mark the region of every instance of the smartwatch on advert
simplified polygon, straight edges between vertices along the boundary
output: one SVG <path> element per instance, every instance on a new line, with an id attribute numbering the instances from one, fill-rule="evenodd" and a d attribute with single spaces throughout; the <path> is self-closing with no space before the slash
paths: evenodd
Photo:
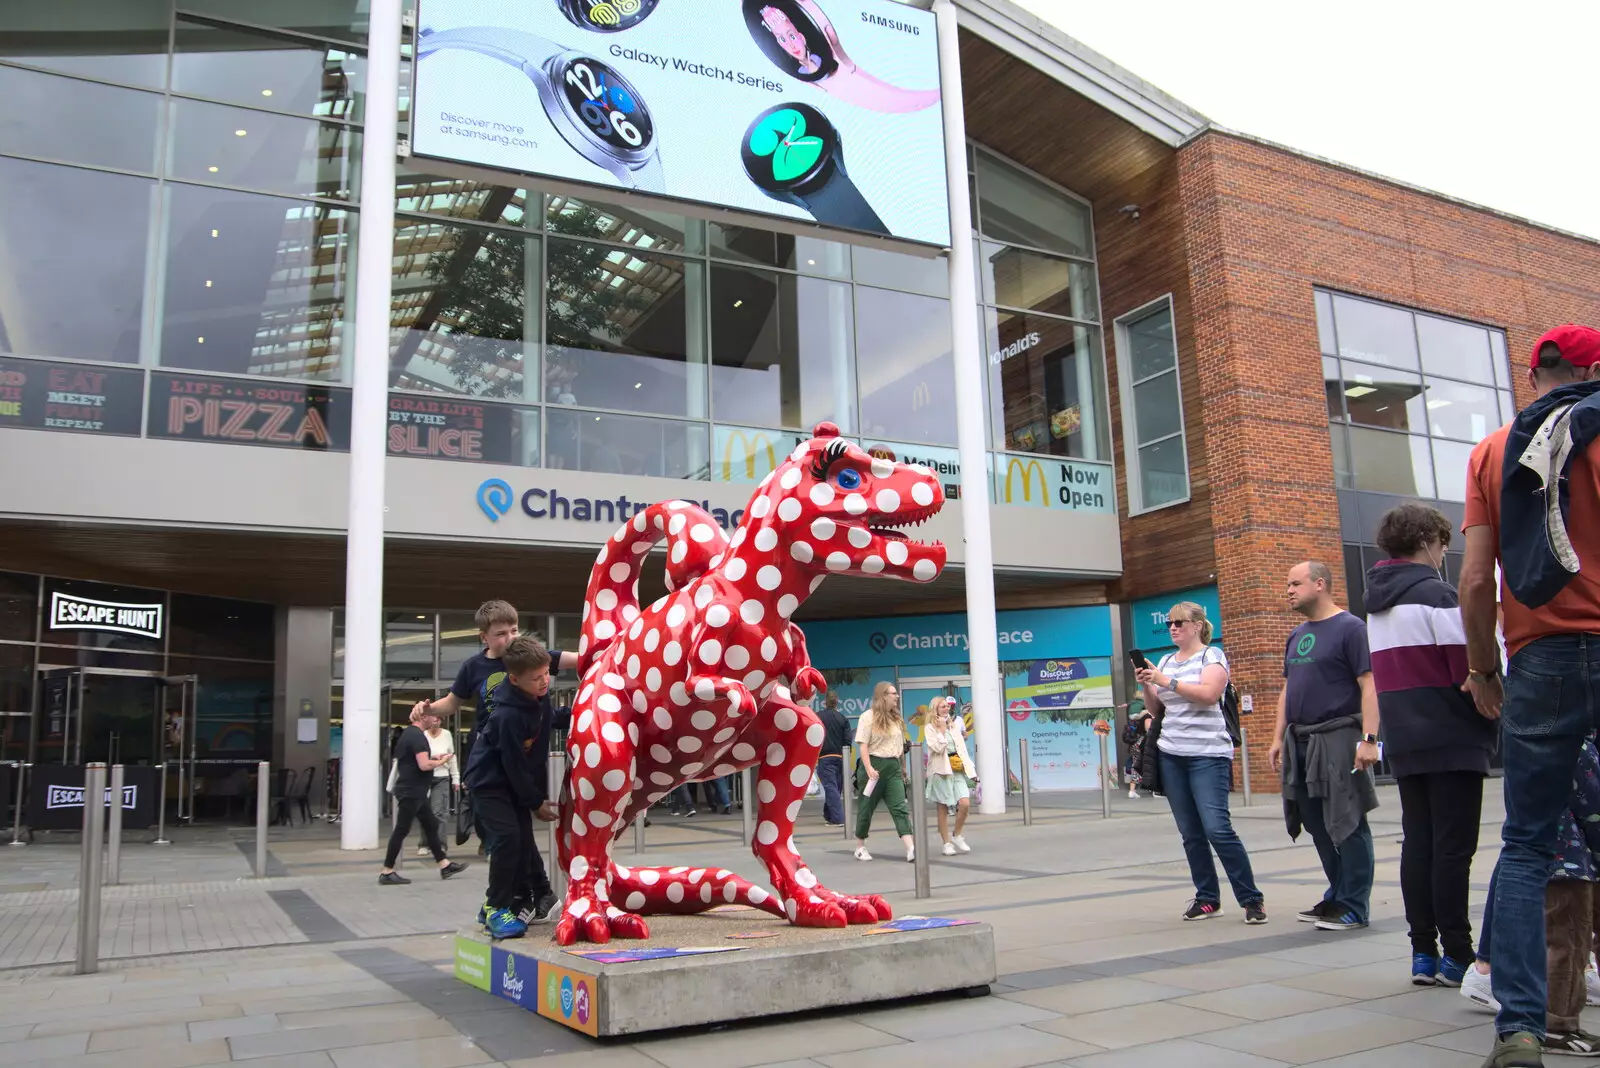
<path id="1" fill-rule="evenodd" d="M 785 74 L 818 87 L 845 101 L 876 112 L 905 113 L 921 110 L 940 102 L 940 89 L 911 90 L 889 84 L 860 69 L 845 52 L 835 28 L 815 0 L 742 0 L 743 19 L 756 45 Z"/>
<path id="2" fill-rule="evenodd" d="M 655 9 L 660 0 L 557 0 L 559 7 L 567 19 L 578 27 L 595 32 L 612 33 L 627 30 L 645 20 Z"/>
<path id="3" fill-rule="evenodd" d="M 534 84 L 548 119 L 564 140 L 583 157 L 612 174 L 622 185 L 652 192 L 666 192 L 650 110 L 631 83 L 606 62 L 531 34 L 495 27 L 470 27 L 442 31 L 422 30 L 417 37 L 416 54 L 419 63 L 443 49 L 477 52 L 521 70 Z"/>
<path id="4" fill-rule="evenodd" d="M 782 103 L 762 111 L 745 131 L 741 144 L 741 160 L 749 179 L 771 198 L 804 208 L 821 224 L 888 235 L 889 230 L 851 180 L 845 168 L 842 143 L 835 127 L 819 110 L 807 104 Z"/>

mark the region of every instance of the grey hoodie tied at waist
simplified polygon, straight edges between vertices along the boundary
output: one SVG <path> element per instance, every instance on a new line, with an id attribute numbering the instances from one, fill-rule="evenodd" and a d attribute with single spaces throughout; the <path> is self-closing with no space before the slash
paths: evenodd
<path id="1" fill-rule="evenodd" d="M 1292 788 L 1299 778 L 1299 740 L 1306 742 L 1305 789 L 1309 798 L 1323 801 L 1323 817 L 1330 837 L 1336 846 L 1342 844 L 1356 829 L 1364 815 L 1379 806 L 1372 769 L 1354 772 L 1356 751 L 1362 737 L 1362 720 L 1355 716 L 1345 716 L 1312 725 L 1289 724 L 1283 750 L 1283 800 L 1286 825 L 1291 839 L 1298 838 L 1302 825 L 1298 799 Z"/>

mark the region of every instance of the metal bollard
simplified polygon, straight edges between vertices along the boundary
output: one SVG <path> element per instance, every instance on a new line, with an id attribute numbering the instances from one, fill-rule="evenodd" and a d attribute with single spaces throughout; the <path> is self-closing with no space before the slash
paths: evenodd
<path id="1" fill-rule="evenodd" d="M 1030 781 L 1030 761 L 1028 741 L 1025 737 L 1019 740 L 1019 751 L 1020 785 L 1022 797 L 1023 826 L 1030 826 L 1033 821 Z"/>
<path id="2" fill-rule="evenodd" d="M 636 816 L 634 823 L 634 853 L 641 856 L 646 850 L 646 835 L 645 820 L 649 811 L 648 807 Z"/>
<path id="3" fill-rule="evenodd" d="M 1249 808 L 1252 804 L 1252 789 L 1250 775 L 1250 759 L 1248 747 L 1248 739 L 1246 730 L 1241 726 L 1240 731 L 1240 743 L 1239 748 L 1242 764 L 1243 788 L 1243 805 Z"/>
<path id="4" fill-rule="evenodd" d="M 559 818 L 546 824 L 547 830 L 547 845 L 546 866 L 552 891 L 558 899 L 565 897 L 567 882 L 567 873 L 560 860 L 559 838 L 561 822 Z M 566 777 L 566 757 L 564 749 L 556 748 L 548 756 L 548 791 L 551 799 L 559 804 Z"/>
<path id="5" fill-rule="evenodd" d="M 15 847 L 26 846 L 20 835 L 23 817 L 25 771 L 33 765 L 19 761 L 14 763 L 18 777 L 14 816 L 13 833 L 13 838 L 9 845 Z"/>
<path id="6" fill-rule="evenodd" d="M 264 878 L 266 874 L 267 845 L 270 799 L 270 762 L 258 762 L 258 777 L 255 855 L 255 877 Z"/>
<path id="7" fill-rule="evenodd" d="M 854 746 L 846 747 L 842 761 L 843 770 L 841 796 L 844 836 L 847 841 L 853 837 L 853 816 L 856 764 Z"/>
<path id="8" fill-rule="evenodd" d="M 165 812 L 167 780 L 167 763 L 160 764 L 160 782 L 158 796 L 158 837 L 150 844 L 157 845 L 171 845 L 170 841 L 165 836 Z"/>
<path id="9" fill-rule="evenodd" d="M 749 846 L 753 841 L 755 819 L 754 776 L 753 769 L 748 767 L 741 770 L 742 812 L 743 835 L 744 845 Z"/>
<path id="10" fill-rule="evenodd" d="M 120 884 L 120 859 L 122 839 L 122 822 L 123 812 L 122 797 L 125 780 L 125 765 L 117 764 L 110 767 L 109 813 L 107 837 L 108 847 L 105 884 L 114 886 Z"/>
<path id="11" fill-rule="evenodd" d="M 931 887 L 928 854 L 927 808 L 925 794 L 925 771 L 923 763 L 923 743 L 917 742 L 910 746 L 908 758 L 911 775 L 911 809 L 914 851 L 915 896 L 920 899 L 931 897 Z"/>
<path id="12" fill-rule="evenodd" d="M 80 861 L 77 929 L 77 950 L 74 974 L 89 974 L 98 971 L 101 878 L 106 767 L 104 763 L 97 762 L 86 765 L 83 798 L 83 817 Z"/>
<path id="13" fill-rule="evenodd" d="M 1109 733 L 1099 733 L 1102 798 L 1102 814 L 1104 819 L 1111 819 L 1111 782 L 1112 768 L 1108 753 Z"/>

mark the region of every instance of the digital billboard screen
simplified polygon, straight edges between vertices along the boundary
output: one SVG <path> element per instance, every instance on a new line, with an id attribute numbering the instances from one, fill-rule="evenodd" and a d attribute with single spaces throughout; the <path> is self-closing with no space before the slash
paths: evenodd
<path id="1" fill-rule="evenodd" d="M 936 32 L 933 14 L 887 0 L 538 0 L 511 6 L 496 0 L 422 0 L 418 8 L 410 152 L 415 156 L 784 218 L 946 248 L 950 241 Z"/>

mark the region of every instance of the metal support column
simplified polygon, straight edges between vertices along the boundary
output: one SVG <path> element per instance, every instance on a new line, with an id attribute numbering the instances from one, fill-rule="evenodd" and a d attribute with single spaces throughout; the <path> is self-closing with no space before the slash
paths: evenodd
<path id="1" fill-rule="evenodd" d="M 83 816 L 80 861 L 75 974 L 90 974 L 98 971 L 100 908 L 106 767 L 105 763 L 96 762 L 86 765 L 83 798 Z"/>
<path id="2" fill-rule="evenodd" d="M 9 845 L 13 847 L 21 847 L 26 845 L 20 835 L 23 818 L 25 792 L 24 787 L 26 771 L 34 765 L 22 761 L 18 761 L 14 763 L 18 779 L 16 792 L 13 828 L 13 838 Z"/>
<path id="3" fill-rule="evenodd" d="M 1249 808 L 1252 804 L 1252 788 L 1250 774 L 1250 759 L 1247 733 L 1243 726 L 1240 726 L 1240 742 L 1239 749 L 1242 763 L 1243 791 L 1243 805 Z"/>
<path id="4" fill-rule="evenodd" d="M 1023 826 L 1031 826 L 1033 819 L 1030 779 L 1030 758 L 1027 738 L 1018 739 L 1019 751 L 1020 784 L 1023 818 Z"/>
<path id="5" fill-rule="evenodd" d="M 546 866 L 552 891 L 559 900 L 565 897 L 567 884 L 567 872 L 562 862 L 559 844 L 562 823 L 559 818 L 546 824 L 547 838 Z M 552 748 L 548 758 L 548 782 L 550 797 L 559 805 L 566 781 L 566 754 L 564 748 Z"/>
<path id="6" fill-rule="evenodd" d="M 168 764 L 164 761 L 160 766 L 160 782 L 158 796 L 158 837 L 151 843 L 155 845 L 171 845 L 170 841 L 165 837 L 165 822 Z"/>
<path id="7" fill-rule="evenodd" d="M 1097 733 L 1099 738 L 1101 776 L 1102 814 L 1104 819 L 1111 819 L 1111 785 L 1110 781 L 1113 769 L 1108 754 L 1109 732 L 1103 733 Z"/>
<path id="8" fill-rule="evenodd" d="M 920 741 L 910 745 L 908 759 L 910 771 L 911 807 L 914 853 L 915 896 L 919 899 L 931 897 L 931 884 L 928 853 L 927 806 L 925 795 L 925 774 L 923 762 L 924 747 Z"/>
<path id="9" fill-rule="evenodd" d="M 753 769 L 747 767 L 741 771 L 742 808 L 742 828 L 744 844 L 748 847 L 753 841 L 755 819 L 754 776 Z"/>
<path id="10" fill-rule="evenodd" d="M 120 858 L 121 854 L 123 806 L 122 799 L 125 780 L 125 765 L 117 764 L 110 767 L 109 814 L 107 835 L 108 849 L 105 884 L 114 886 L 120 884 Z"/>
<path id="11" fill-rule="evenodd" d="M 855 803 L 854 799 L 856 763 L 854 745 L 846 748 L 843 758 L 843 779 L 841 793 L 841 798 L 843 817 L 843 835 L 848 840 L 853 837 L 854 820 L 853 819 Z"/>
<path id="12" fill-rule="evenodd" d="M 265 878 L 266 872 L 268 825 L 270 817 L 270 792 L 271 766 L 269 762 L 258 762 L 258 778 L 255 838 L 254 873 L 256 878 Z"/>

